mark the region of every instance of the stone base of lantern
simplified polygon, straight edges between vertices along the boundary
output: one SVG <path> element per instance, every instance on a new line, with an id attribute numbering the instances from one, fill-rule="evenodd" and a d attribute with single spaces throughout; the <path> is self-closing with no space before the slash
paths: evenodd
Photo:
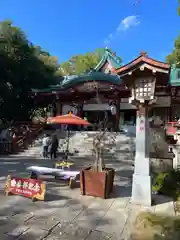
<path id="1" fill-rule="evenodd" d="M 145 175 L 143 175 L 133 174 L 132 195 L 131 200 L 132 205 L 133 204 L 137 204 L 145 206 L 151 206 L 152 202 L 151 185 L 151 176 Z"/>

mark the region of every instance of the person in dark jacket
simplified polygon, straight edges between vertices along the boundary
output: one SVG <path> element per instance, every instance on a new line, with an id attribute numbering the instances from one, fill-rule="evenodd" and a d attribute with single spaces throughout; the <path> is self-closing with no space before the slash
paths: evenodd
<path id="1" fill-rule="evenodd" d="M 51 159 L 52 159 L 56 158 L 56 154 L 58 147 L 58 140 L 56 134 L 54 134 L 53 136 L 52 134 L 50 149 L 50 155 Z"/>

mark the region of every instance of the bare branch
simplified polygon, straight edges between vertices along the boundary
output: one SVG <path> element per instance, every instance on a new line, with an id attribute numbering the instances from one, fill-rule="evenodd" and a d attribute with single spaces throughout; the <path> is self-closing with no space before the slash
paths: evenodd
<path id="1" fill-rule="evenodd" d="M 95 161 L 94 170 L 97 171 L 103 171 L 105 167 L 104 159 L 103 155 L 104 151 L 104 148 L 106 140 L 109 140 L 109 137 L 106 136 L 106 133 L 108 129 L 107 124 L 108 126 L 108 115 L 107 111 L 104 111 L 104 120 L 98 123 L 98 127 L 97 128 L 98 130 L 93 139 L 93 151 L 95 154 Z M 96 91 L 97 89 L 96 96 L 97 104 L 102 104 L 101 99 L 99 92 L 99 85 L 96 85 Z M 114 139 L 113 137 L 111 145 L 113 143 L 115 143 L 115 138 Z M 110 144 L 110 141 L 109 142 Z"/>

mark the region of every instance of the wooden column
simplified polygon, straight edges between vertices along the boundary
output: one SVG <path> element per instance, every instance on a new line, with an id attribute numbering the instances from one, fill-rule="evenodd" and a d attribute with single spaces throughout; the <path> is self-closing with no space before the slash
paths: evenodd
<path id="1" fill-rule="evenodd" d="M 63 113 L 62 112 L 62 108 L 63 104 L 61 102 L 60 105 L 60 110 L 59 114 L 62 115 Z"/>
<path id="2" fill-rule="evenodd" d="M 56 102 L 53 102 L 52 105 L 52 114 L 51 112 L 53 118 L 54 117 L 58 114 L 57 113 Z"/>
<path id="3" fill-rule="evenodd" d="M 170 105 L 168 113 L 168 117 L 167 117 L 169 122 L 172 122 L 173 118 L 173 100 L 172 95 L 171 93 L 170 100 Z"/>
<path id="4" fill-rule="evenodd" d="M 58 102 L 56 102 L 56 115 L 62 115 L 62 104 Z"/>
<path id="5" fill-rule="evenodd" d="M 171 90 L 171 101 L 169 111 L 169 121 L 171 122 L 175 120 L 174 117 L 175 119 L 176 112 L 174 115 L 175 108 L 175 104 L 174 99 L 176 98 L 177 90 L 175 87 L 172 87 Z"/>
<path id="6" fill-rule="evenodd" d="M 120 114 L 120 99 L 119 99 L 117 100 L 116 101 L 116 132 L 119 132 L 119 128 Z"/>
<path id="7" fill-rule="evenodd" d="M 83 117 L 83 103 L 80 103 L 78 106 L 78 114 L 76 114 L 80 117 Z"/>

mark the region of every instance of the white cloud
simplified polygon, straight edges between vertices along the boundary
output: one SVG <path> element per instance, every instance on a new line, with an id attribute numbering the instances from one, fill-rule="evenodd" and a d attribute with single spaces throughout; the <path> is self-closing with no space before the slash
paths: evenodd
<path id="1" fill-rule="evenodd" d="M 109 44 L 112 39 L 113 39 L 114 35 L 112 33 L 108 35 L 107 39 L 104 40 L 104 44 L 107 45 Z"/>
<path id="2" fill-rule="evenodd" d="M 132 27 L 134 27 L 140 24 L 140 21 L 137 16 L 133 15 L 132 16 L 128 16 L 121 21 L 117 29 L 117 31 L 126 30 Z"/>
<path id="3" fill-rule="evenodd" d="M 126 17 L 122 20 L 121 21 L 119 25 L 115 31 L 114 33 L 109 34 L 107 38 L 104 40 L 104 44 L 107 46 L 117 35 L 120 31 L 124 31 L 128 30 L 128 29 L 139 25 L 140 24 L 140 20 L 139 20 L 138 16 L 132 15 L 133 16 L 128 16 Z"/>

